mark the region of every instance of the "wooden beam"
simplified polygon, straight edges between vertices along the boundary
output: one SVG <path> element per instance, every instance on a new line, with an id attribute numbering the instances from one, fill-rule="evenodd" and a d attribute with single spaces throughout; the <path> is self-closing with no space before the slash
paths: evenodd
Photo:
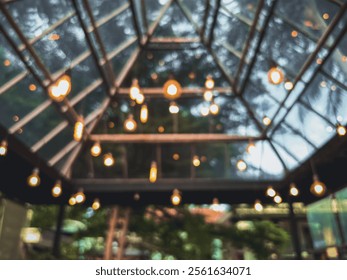
<path id="1" fill-rule="evenodd" d="M 208 178 L 172 178 L 158 179 L 154 184 L 149 182 L 148 178 L 138 179 L 131 178 L 129 179 L 120 179 L 116 178 L 112 179 L 92 179 L 75 179 L 72 181 L 77 188 L 83 188 L 86 193 L 97 193 L 101 192 L 106 193 L 129 192 L 154 192 L 171 191 L 178 186 L 181 191 L 207 191 L 211 190 L 215 191 L 228 190 L 238 191 L 251 190 L 265 190 L 270 185 L 276 185 L 281 181 L 257 181 L 251 181 Z"/>
<path id="2" fill-rule="evenodd" d="M 152 44 L 185 44 L 198 43 L 200 42 L 200 38 L 198 37 L 192 37 L 188 38 L 182 37 L 155 37 L 151 39 L 149 43 Z"/>
<path id="3" fill-rule="evenodd" d="M 217 134 L 97 134 L 99 135 L 93 134 L 95 135 L 90 135 L 90 140 L 95 141 L 111 143 L 199 143 L 204 142 L 208 143 L 215 142 L 213 143 L 219 142 L 226 143 L 224 142 L 247 141 L 252 140 L 254 141 L 263 139 L 259 137 L 251 137 L 235 135 Z"/>

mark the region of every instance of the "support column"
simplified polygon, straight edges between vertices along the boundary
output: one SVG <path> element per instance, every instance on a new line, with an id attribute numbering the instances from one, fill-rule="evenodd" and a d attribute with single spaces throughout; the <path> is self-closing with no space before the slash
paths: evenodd
<path id="1" fill-rule="evenodd" d="M 290 227 L 292 242 L 293 247 L 295 254 L 295 259 L 300 260 L 302 259 L 301 252 L 301 246 L 299 237 L 298 232 L 297 220 L 296 219 L 293 206 L 293 201 L 292 203 L 290 196 L 289 199 L 289 213 Z"/>
<path id="2" fill-rule="evenodd" d="M 60 249 L 61 237 L 61 233 L 64 217 L 65 210 L 65 206 L 66 205 L 63 204 L 59 205 L 59 210 L 57 218 L 56 229 L 54 237 L 52 253 L 55 258 L 58 259 L 60 258 L 61 254 Z"/>
<path id="3" fill-rule="evenodd" d="M 107 234 L 105 245 L 104 258 L 104 260 L 111 260 L 112 258 L 112 245 L 114 237 L 115 228 L 117 223 L 119 209 L 118 206 L 111 208 L 111 212 L 109 220 L 109 228 Z"/>

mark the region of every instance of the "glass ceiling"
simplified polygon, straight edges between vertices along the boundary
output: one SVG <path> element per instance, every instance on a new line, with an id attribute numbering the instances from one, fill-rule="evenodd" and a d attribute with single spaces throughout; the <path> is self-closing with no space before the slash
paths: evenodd
<path id="1" fill-rule="evenodd" d="M 13 135 L 29 150 L 58 171 L 62 177 L 68 178 L 71 169 L 74 178 L 146 178 L 152 161 L 157 160 L 162 178 L 221 178 L 235 180 L 280 180 L 306 160 L 336 135 L 336 124 L 347 125 L 347 24 L 346 1 L 338 0 L 212 0 L 208 1 L 172 0 L 67 0 L 63 1 L 49 0 L 17 1 L 2 0 L 0 6 L 0 124 L 8 133 L 2 137 Z M 175 141 L 160 144 L 128 141 L 121 143 L 114 141 L 101 142 L 103 153 L 112 153 L 117 163 L 109 168 L 104 167 L 102 157 L 91 157 L 88 152 L 96 136 L 105 134 L 116 135 L 128 134 L 122 124 L 132 113 L 139 126 L 135 134 L 193 134 L 226 135 L 235 140 L 186 143 Z M 65 73 L 71 77 L 72 92 L 61 104 L 51 100 L 47 92 L 47 87 Z M 169 111 L 170 100 L 158 93 L 170 76 L 178 81 L 184 90 L 183 95 L 175 101 L 181 109 L 174 117 Z M 148 123 L 142 124 L 139 119 L 141 106 L 129 99 L 129 91 L 133 78 L 137 78 L 145 94 L 149 115 Z M 203 116 L 201 112 L 210 105 L 203 97 L 205 79 L 208 74 L 215 80 L 214 101 L 219 107 L 219 114 Z M 84 141 L 76 142 L 73 138 L 73 126 L 79 115 L 83 116 L 86 127 Z M 283 71 L 284 81 L 277 86 L 268 82 L 268 70 L 276 65 Z M 247 169 L 242 172 L 237 169 L 239 159 L 247 163 Z M 196 154 L 201 162 L 198 168 L 192 167 L 191 161 Z M 246 151 L 250 141 L 256 145 L 252 154 Z M 270 124 L 264 125 L 264 117 L 270 118 Z M 180 159 L 174 159 L 174 154 L 178 154 Z"/>

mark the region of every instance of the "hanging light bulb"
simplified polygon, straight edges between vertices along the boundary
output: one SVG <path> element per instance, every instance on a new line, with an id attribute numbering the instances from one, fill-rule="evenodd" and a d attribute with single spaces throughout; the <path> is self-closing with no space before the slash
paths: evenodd
<path id="1" fill-rule="evenodd" d="M 140 117 L 141 124 L 142 123 L 146 123 L 148 120 L 148 108 L 146 104 L 145 104 L 141 106 Z"/>
<path id="2" fill-rule="evenodd" d="M 274 198 L 274 202 L 278 204 L 280 204 L 282 201 L 282 199 L 280 195 L 276 195 Z"/>
<path id="3" fill-rule="evenodd" d="M 131 113 L 125 121 L 124 124 L 124 129 L 129 132 L 134 132 L 136 129 L 137 128 L 137 124 L 132 114 Z"/>
<path id="4" fill-rule="evenodd" d="M 74 128 L 74 132 L 73 136 L 75 141 L 80 142 L 82 139 L 84 131 L 84 122 L 82 118 L 81 118 L 75 122 Z"/>
<path id="5" fill-rule="evenodd" d="M 92 209 L 95 211 L 99 209 L 101 205 L 99 199 L 96 198 L 96 200 L 95 198 L 92 205 Z"/>
<path id="6" fill-rule="evenodd" d="M 283 74 L 282 70 L 277 67 L 272 67 L 268 72 L 268 79 L 271 84 L 277 85 L 283 82 L 284 78 L 284 74 Z"/>
<path id="7" fill-rule="evenodd" d="M 111 153 L 107 153 L 106 155 L 105 153 L 103 160 L 104 158 L 104 165 L 108 167 L 113 166 L 115 162 L 115 160 L 112 154 Z"/>
<path id="8" fill-rule="evenodd" d="M 286 81 L 284 84 L 284 88 L 287 90 L 292 90 L 294 86 L 292 82 L 290 81 Z"/>
<path id="9" fill-rule="evenodd" d="M 337 134 L 340 136 L 345 136 L 347 132 L 346 128 L 340 124 L 338 124 L 336 128 Z"/>
<path id="10" fill-rule="evenodd" d="M 171 197 L 171 203 L 175 206 L 179 205 L 181 202 L 182 197 L 181 196 L 180 191 L 178 189 L 174 189 L 172 194 Z"/>
<path id="11" fill-rule="evenodd" d="M 219 107 L 216 103 L 212 102 L 209 108 L 209 112 L 213 115 L 217 115 L 219 112 Z"/>
<path id="12" fill-rule="evenodd" d="M 62 185 L 60 180 L 58 180 L 53 187 L 51 191 L 53 197 L 59 197 L 62 193 Z"/>
<path id="13" fill-rule="evenodd" d="M 295 184 L 296 183 L 291 183 L 290 186 L 290 188 L 289 192 L 291 196 L 297 196 L 299 195 L 299 191 Z"/>
<path id="14" fill-rule="evenodd" d="M 247 153 L 251 155 L 255 153 L 256 152 L 256 148 L 255 144 L 251 141 L 250 141 L 246 149 Z"/>
<path id="15" fill-rule="evenodd" d="M 158 172 L 157 167 L 157 163 L 154 161 L 152 161 L 150 169 L 149 177 L 149 181 L 152 183 L 155 183 L 157 179 L 157 174 Z"/>
<path id="16" fill-rule="evenodd" d="M 133 79 L 131 89 L 130 87 L 130 91 L 129 95 L 132 100 L 136 100 L 138 96 L 140 93 L 140 88 L 138 82 L 138 80 L 137 79 Z"/>
<path id="17" fill-rule="evenodd" d="M 140 92 L 137 96 L 135 100 L 137 104 L 141 105 L 144 101 L 145 99 L 144 95 Z"/>
<path id="18" fill-rule="evenodd" d="M 8 149 L 8 144 L 6 140 L 2 140 L 0 146 L 0 156 L 6 156 Z"/>
<path id="19" fill-rule="evenodd" d="M 263 210 L 263 206 L 260 201 L 260 200 L 257 199 L 254 204 L 254 209 L 258 212 L 264 211 Z"/>
<path id="20" fill-rule="evenodd" d="M 196 155 L 195 155 L 192 160 L 192 162 L 193 166 L 197 167 L 200 166 L 200 162 L 201 164 L 199 157 Z"/>
<path id="21" fill-rule="evenodd" d="M 85 195 L 82 189 L 80 189 L 75 195 L 75 199 L 77 204 L 80 204 L 84 202 L 85 200 Z"/>
<path id="22" fill-rule="evenodd" d="M 39 170 L 38 168 L 34 168 L 32 174 L 27 178 L 27 182 L 30 187 L 36 187 L 40 185 L 40 181 Z"/>
<path id="23" fill-rule="evenodd" d="M 203 116 L 207 116 L 208 115 L 210 111 L 209 107 L 203 106 L 202 106 L 200 110 L 201 115 Z"/>
<path id="24" fill-rule="evenodd" d="M 240 159 L 241 160 L 238 160 L 236 165 L 238 170 L 242 172 L 246 170 L 247 169 L 247 165 L 246 162 Z"/>
<path id="25" fill-rule="evenodd" d="M 263 119 L 263 124 L 267 126 L 269 126 L 271 124 L 271 120 L 268 116 L 264 116 Z"/>
<path id="26" fill-rule="evenodd" d="M 68 202 L 70 206 L 72 206 L 76 204 L 76 198 L 73 196 L 71 196 Z"/>
<path id="27" fill-rule="evenodd" d="M 206 77 L 205 86 L 206 88 L 210 90 L 214 88 L 214 84 L 215 84 L 213 79 L 211 75 L 209 75 Z"/>
<path id="28" fill-rule="evenodd" d="M 181 96 L 182 90 L 181 85 L 175 80 L 171 79 L 164 84 L 163 89 L 164 96 L 169 99 L 176 99 Z"/>
<path id="29" fill-rule="evenodd" d="M 313 177 L 313 182 L 310 188 L 311 193 L 315 195 L 316 196 L 320 197 L 324 195 L 326 191 L 326 185 L 324 183 L 319 180 L 318 175 L 314 174 Z"/>
<path id="30" fill-rule="evenodd" d="M 54 83 L 48 87 L 48 93 L 51 99 L 57 102 L 60 102 L 64 100 L 66 96 L 70 93 L 71 89 L 71 79 L 68 75 L 64 75 L 60 78 Z"/>
<path id="31" fill-rule="evenodd" d="M 139 201 L 140 199 L 140 194 L 139 193 L 135 193 L 134 195 L 134 199 L 135 201 Z"/>
<path id="32" fill-rule="evenodd" d="M 172 114 L 177 114 L 179 112 L 179 108 L 177 104 L 175 103 L 177 102 L 172 101 L 170 104 L 169 108 L 169 112 Z"/>
<path id="33" fill-rule="evenodd" d="M 272 186 L 269 186 L 266 191 L 266 195 L 270 197 L 275 197 L 276 196 L 276 192 L 273 188 Z"/>
<path id="34" fill-rule="evenodd" d="M 101 154 L 102 150 L 101 146 L 99 142 L 95 142 L 91 148 L 90 151 L 92 156 L 97 157 Z"/>
<path id="35" fill-rule="evenodd" d="M 212 91 L 208 90 L 206 91 L 205 91 L 203 96 L 205 101 L 207 102 L 211 102 L 213 98 L 213 94 Z"/>

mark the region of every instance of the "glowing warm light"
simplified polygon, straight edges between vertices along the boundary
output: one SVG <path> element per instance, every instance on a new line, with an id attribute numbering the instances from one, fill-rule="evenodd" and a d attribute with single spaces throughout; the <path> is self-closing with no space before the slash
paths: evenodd
<path id="1" fill-rule="evenodd" d="M 289 192 L 291 196 L 297 196 L 299 195 L 299 191 L 295 184 L 293 183 L 291 183 Z"/>
<path id="2" fill-rule="evenodd" d="M 59 197 L 62 193 L 62 187 L 61 182 L 60 180 L 56 182 L 51 191 L 53 197 Z"/>
<path id="3" fill-rule="evenodd" d="M 316 62 L 318 65 L 322 64 L 323 60 L 321 58 L 317 58 Z"/>
<path id="4" fill-rule="evenodd" d="M 130 89 L 130 94 L 129 92 L 130 97 L 132 100 L 136 100 L 138 96 L 140 93 L 140 88 L 138 82 L 138 80 L 137 79 L 133 79 L 131 88 Z"/>
<path id="5" fill-rule="evenodd" d="M 102 150 L 101 146 L 99 142 L 95 142 L 91 148 L 90 151 L 92 156 L 97 157 L 101 154 Z"/>
<path id="6" fill-rule="evenodd" d="M 73 137 L 75 141 L 80 142 L 82 139 L 84 131 L 84 123 L 82 117 L 81 119 L 75 122 L 74 129 Z"/>
<path id="7" fill-rule="evenodd" d="M 341 136 L 345 136 L 347 132 L 346 128 L 343 126 L 339 124 L 338 126 L 337 124 L 336 130 L 338 135 Z"/>
<path id="8" fill-rule="evenodd" d="M 203 106 L 202 108 L 201 106 L 200 112 L 202 116 L 207 116 L 208 115 L 210 111 L 209 107 L 207 107 Z"/>
<path id="9" fill-rule="evenodd" d="M 213 79 L 212 76 L 208 75 L 205 82 L 205 86 L 206 88 L 211 90 L 212 89 L 214 88 L 214 84 L 215 84 Z"/>
<path id="10" fill-rule="evenodd" d="M 158 74 L 156 73 L 152 73 L 151 76 L 152 80 L 157 80 L 158 78 Z"/>
<path id="11" fill-rule="evenodd" d="M 256 200 L 254 204 L 254 209 L 258 212 L 264 211 L 263 210 L 263 206 L 260 201 L 261 200 Z"/>
<path id="12" fill-rule="evenodd" d="M 181 199 L 182 199 L 180 192 L 178 191 L 180 190 L 174 189 L 172 194 L 171 197 L 171 203 L 175 206 L 179 205 L 181 203 Z"/>
<path id="13" fill-rule="evenodd" d="M 272 186 L 269 186 L 266 191 L 266 195 L 270 197 L 275 197 L 276 196 L 276 192 L 273 188 Z"/>
<path id="14" fill-rule="evenodd" d="M 49 36 L 49 40 L 54 41 L 56 41 L 60 39 L 60 35 L 55 33 L 53 33 Z"/>
<path id="15" fill-rule="evenodd" d="M 140 200 L 140 194 L 139 193 L 135 193 L 134 196 L 134 200 L 136 201 Z"/>
<path id="16" fill-rule="evenodd" d="M 271 123 L 271 119 L 269 117 L 265 116 L 263 118 L 263 124 L 267 126 L 269 126 Z"/>
<path id="17" fill-rule="evenodd" d="M 324 195 L 326 191 L 326 186 L 323 182 L 319 181 L 319 179 L 317 175 L 314 175 L 313 178 L 313 182 L 310 188 L 311 193 L 319 197 Z"/>
<path id="18" fill-rule="evenodd" d="M 280 204 L 282 201 L 282 199 L 280 195 L 276 195 L 274 198 L 274 202 L 278 204 Z"/>
<path id="19" fill-rule="evenodd" d="M 163 126 L 159 126 L 158 128 L 158 132 L 161 133 L 162 133 L 166 130 L 165 129 Z"/>
<path id="20" fill-rule="evenodd" d="M 326 81 L 322 81 L 320 84 L 321 87 L 325 88 L 327 85 Z"/>
<path id="21" fill-rule="evenodd" d="M 332 85 L 331 88 L 332 91 L 336 91 L 337 88 L 336 85 Z"/>
<path id="22" fill-rule="evenodd" d="M 142 105 L 145 99 L 144 95 L 140 92 L 137 96 L 135 100 L 137 104 L 141 105 L 141 103 Z"/>
<path id="23" fill-rule="evenodd" d="M 268 79 L 271 84 L 277 85 L 283 82 L 284 78 L 284 75 L 282 71 L 277 67 L 272 67 L 268 72 Z"/>
<path id="24" fill-rule="evenodd" d="M 287 90 L 292 90 L 294 85 L 293 84 L 291 81 L 286 81 L 284 85 L 284 88 Z"/>
<path id="25" fill-rule="evenodd" d="M 247 153 L 251 155 L 255 153 L 256 151 L 256 147 L 254 143 L 252 142 L 250 142 L 247 147 L 246 149 Z"/>
<path id="26" fill-rule="evenodd" d="M 132 114 L 130 114 L 128 118 L 125 120 L 124 125 L 124 129 L 129 132 L 134 132 L 136 130 L 137 126 L 137 124 L 135 120 L 134 119 Z"/>
<path id="27" fill-rule="evenodd" d="M 151 183 L 155 183 L 157 179 L 157 172 L 158 172 L 157 168 L 157 164 L 154 160 L 151 164 L 151 166 L 149 176 L 149 180 Z"/>
<path id="28" fill-rule="evenodd" d="M 38 168 L 35 168 L 32 173 L 27 179 L 27 182 L 30 187 L 36 187 L 40 185 L 40 181 L 39 170 Z"/>
<path id="29" fill-rule="evenodd" d="M 108 167 L 113 166 L 115 162 L 115 160 L 112 154 L 111 153 L 107 153 L 106 155 L 105 153 L 103 160 L 104 158 L 104 165 Z"/>
<path id="30" fill-rule="evenodd" d="M 85 200 L 85 195 L 81 189 L 80 191 L 78 191 L 75 195 L 75 199 L 77 204 L 83 203 Z"/>
<path id="31" fill-rule="evenodd" d="M 203 96 L 205 101 L 210 102 L 211 102 L 213 98 L 213 94 L 212 91 L 208 90 L 206 91 L 205 91 Z"/>
<path id="32" fill-rule="evenodd" d="M 163 89 L 164 96 L 169 99 L 175 99 L 181 96 L 182 90 L 181 85 L 175 80 L 170 79 L 164 84 Z"/>
<path id="33" fill-rule="evenodd" d="M 60 78 L 54 83 L 48 87 L 48 93 L 52 100 L 59 102 L 63 101 L 66 96 L 71 92 L 71 79 L 68 75 L 64 75 Z"/>
<path id="34" fill-rule="evenodd" d="M 76 204 L 76 200 L 75 197 L 72 196 L 72 198 L 71 196 L 68 202 L 70 206 L 72 206 Z"/>
<path id="35" fill-rule="evenodd" d="M 219 204 L 219 199 L 215 197 L 214 199 L 213 197 L 212 204 L 213 205 L 219 205 L 220 203 Z"/>
<path id="36" fill-rule="evenodd" d="M 140 117 L 141 124 L 142 123 L 146 123 L 148 120 L 148 108 L 146 104 L 145 104 L 141 106 Z"/>
<path id="37" fill-rule="evenodd" d="M 0 146 L 0 156 L 6 156 L 8 149 L 8 144 L 6 140 L 2 140 Z"/>
<path id="38" fill-rule="evenodd" d="M 245 161 L 241 160 L 238 160 L 237 165 L 236 165 L 238 170 L 242 172 L 246 170 L 247 169 L 247 165 Z"/>
<path id="39" fill-rule="evenodd" d="M 322 16 L 322 17 L 324 20 L 328 20 L 330 16 L 328 13 L 324 13 Z"/>
<path id="40" fill-rule="evenodd" d="M 30 84 L 29 87 L 30 92 L 31 91 L 35 91 L 37 88 L 35 84 Z"/>
<path id="41" fill-rule="evenodd" d="M 219 112 L 219 106 L 215 103 L 211 103 L 210 107 L 209 108 L 210 113 L 213 115 L 217 115 Z"/>
<path id="42" fill-rule="evenodd" d="M 169 112 L 172 114 L 177 114 L 179 111 L 179 106 L 175 103 L 177 102 L 171 102 L 169 108 Z"/>
<path id="43" fill-rule="evenodd" d="M 291 33 L 291 35 L 294 39 L 295 38 L 298 36 L 298 32 L 295 30 L 294 29 Z"/>
<path id="44" fill-rule="evenodd" d="M 101 205 L 99 199 L 95 199 L 92 205 L 92 209 L 95 211 L 99 209 Z"/>
<path id="45" fill-rule="evenodd" d="M 172 158 L 177 161 L 178 160 L 180 159 L 180 155 L 178 153 L 174 153 L 176 154 L 173 154 Z"/>
<path id="46" fill-rule="evenodd" d="M 197 167 L 200 166 L 201 163 L 199 157 L 196 155 L 195 155 L 192 160 L 192 162 L 193 166 Z"/>
<path id="47" fill-rule="evenodd" d="M 11 61 L 8 59 L 4 60 L 4 63 L 3 63 L 5 67 L 9 67 L 11 65 Z"/>
<path id="48" fill-rule="evenodd" d="M 343 55 L 341 58 L 342 62 L 347 62 L 347 56 Z"/>

